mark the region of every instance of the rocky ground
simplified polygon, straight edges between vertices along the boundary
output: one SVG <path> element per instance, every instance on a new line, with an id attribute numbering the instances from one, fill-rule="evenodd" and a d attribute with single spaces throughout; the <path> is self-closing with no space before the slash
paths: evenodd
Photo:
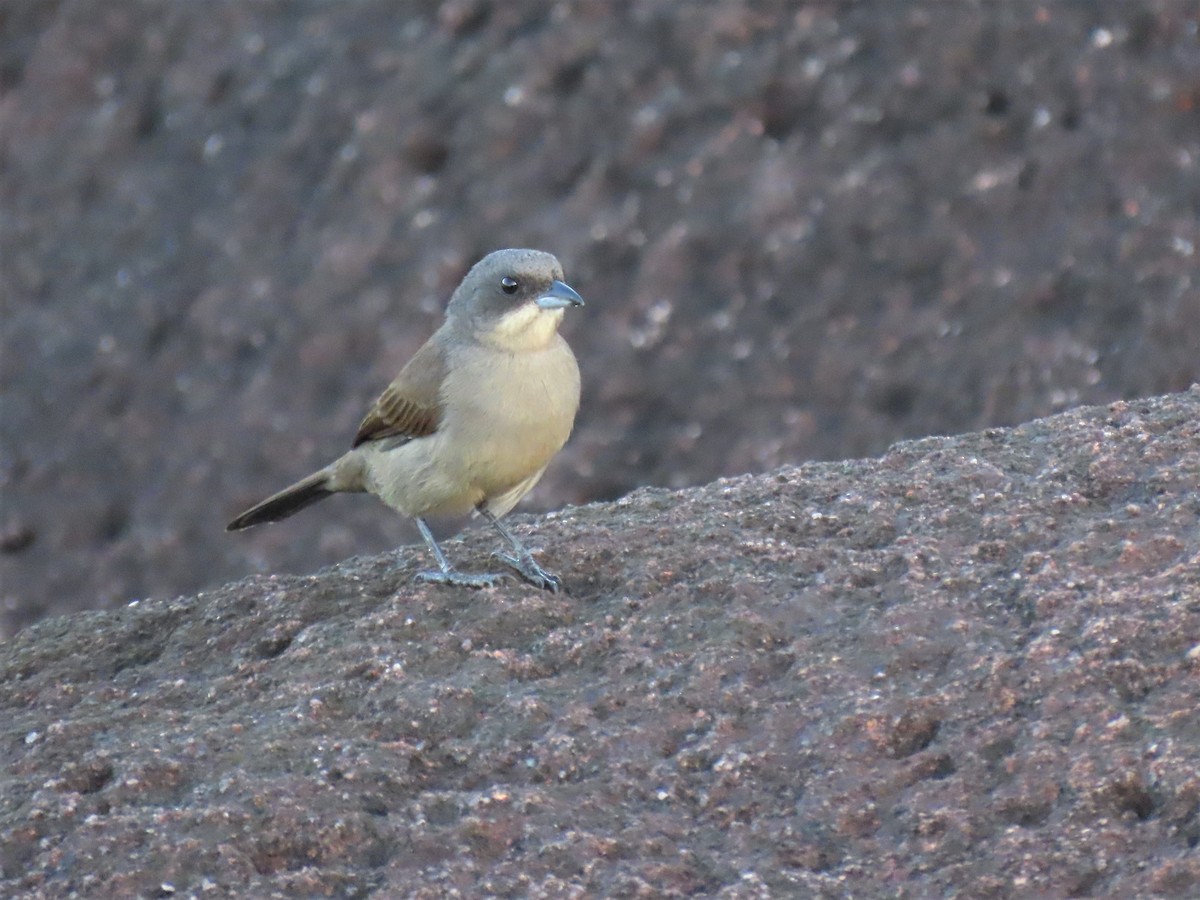
<path id="1" fill-rule="evenodd" d="M 1200 386 L 1183 394 L 1072 411 L 1016 428 L 899 444 L 880 459 L 789 467 L 676 492 L 643 488 L 623 499 L 518 521 L 567 584 L 558 596 L 513 583 L 483 591 L 414 585 L 417 551 L 354 558 L 311 576 L 258 576 L 196 595 L 40 621 L 0 647 L 0 894 L 17 897 L 963 897 L 1196 897 L 1200 861 Z M 471 569 L 487 566 L 491 540 L 478 532 L 448 548 Z"/>
<path id="2" fill-rule="evenodd" d="M 1012 424 L 1070 406 L 1182 390 L 1199 378 L 1200 46 L 1197 5 L 1178 0 L 978 3 L 912 2 L 514 3 L 456 0 L 438 4 L 27 0 L 0 8 L 0 626 L 5 635 L 45 614 L 195 591 L 255 572 L 300 572 L 413 539 L 396 516 L 367 500 L 335 500 L 282 526 L 230 538 L 221 529 L 233 512 L 342 452 L 367 404 L 435 326 L 448 293 L 472 260 L 500 245 L 535 245 L 557 252 L 589 306 L 567 328 L 584 368 L 585 396 L 576 434 L 526 509 L 619 497 L 639 485 L 678 487 L 801 461 L 879 454 L 897 439 Z"/>

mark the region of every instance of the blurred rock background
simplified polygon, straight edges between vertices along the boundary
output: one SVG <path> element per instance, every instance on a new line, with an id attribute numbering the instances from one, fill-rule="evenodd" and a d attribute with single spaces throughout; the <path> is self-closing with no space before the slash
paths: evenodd
<path id="1" fill-rule="evenodd" d="M 231 537 L 221 530 L 231 514 L 343 451 L 368 403 L 439 322 L 444 301 L 467 267 L 489 249 L 525 244 L 555 251 L 589 305 L 565 327 L 584 369 L 584 402 L 575 435 L 524 510 L 616 497 L 641 484 L 679 486 L 808 459 L 876 455 L 896 439 L 1020 422 L 1067 406 L 1180 390 L 1200 377 L 1200 10 L 1178 0 L 984 3 L 592 2 L 299 3 L 28 1 L 0 7 L 0 626 L 6 634 L 43 615 L 191 591 L 258 571 L 302 571 L 413 539 L 398 516 L 363 498 L 337 498 L 283 525 Z"/>

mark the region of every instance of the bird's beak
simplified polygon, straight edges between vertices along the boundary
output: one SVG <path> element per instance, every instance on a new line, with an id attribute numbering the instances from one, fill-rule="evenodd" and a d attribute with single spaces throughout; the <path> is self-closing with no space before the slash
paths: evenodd
<path id="1" fill-rule="evenodd" d="M 583 300 L 577 292 L 562 281 L 553 280 L 548 291 L 535 301 L 538 307 L 546 310 L 563 309 L 571 307 L 580 307 L 585 305 Z"/>

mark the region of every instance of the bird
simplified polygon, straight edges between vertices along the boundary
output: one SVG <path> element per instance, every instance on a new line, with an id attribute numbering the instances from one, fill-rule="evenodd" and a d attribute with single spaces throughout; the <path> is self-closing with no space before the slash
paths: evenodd
<path id="1" fill-rule="evenodd" d="M 562 588 L 562 577 L 545 570 L 501 520 L 536 484 L 571 433 L 580 402 L 581 381 L 576 357 L 558 330 L 566 310 L 584 306 L 583 298 L 565 282 L 562 266 L 553 254 L 531 249 L 503 249 L 488 254 L 472 266 L 450 298 L 442 324 L 414 354 L 363 417 L 349 451 L 322 468 L 234 517 L 225 530 L 235 531 L 282 520 L 337 492 L 370 493 L 400 514 L 413 518 L 438 567 L 415 576 L 421 582 L 479 588 L 496 586 L 504 576 L 497 573 L 468 574 L 453 567 L 432 534 L 427 517 L 478 515 L 494 526 L 508 547 L 492 555 L 535 586 L 556 593 Z"/>

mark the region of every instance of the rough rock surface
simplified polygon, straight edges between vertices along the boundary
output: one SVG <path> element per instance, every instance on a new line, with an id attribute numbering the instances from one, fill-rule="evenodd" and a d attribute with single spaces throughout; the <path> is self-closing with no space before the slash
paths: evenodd
<path id="1" fill-rule="evenodd" d="M 330 504 L 283 527 L 229 539 L 220 529 L 235 511 L 342 452 L 367 404 L 435 326 L 448 293 L 472 260 L 496 246 L 532 244 L 556 251 L 590 306 L 568 326 L 584 368 L 585 400 L 576 434 L 528 509 L 617 497 L 642 484 L 678 487 L 801 461 L 880 454 L 894 440 L 1022 422 L 1069 406 L 1183 390 L 1200 376 L 1200 294 L 1195 275 L 1200 233 L 1200 47 L 1197 4 L 1180 0 L 764 2 L 541 2 L 345 3 L 20 0 L 0 7 L 0 583 L 0 634 L 47 613 L 196 590 L 255 572 L 308 571 L 348 556 L 396 547 L 407 534 L 397 517 L 369 501 Z"/>
<path id="2" fill-rule="evenodd" d="M 483 592 L 413 585 L 416 550 L 348 561 L 310 577 L 258 576 L 194 596 L 40 621 L 0 647 L 0 894 L 25 897 L 279 896 L 550 897 L 1195 897 L 1200 864 L 1200 386 L 1183 394 L 1072 411 L 1016 428 L 899 444 L 880 459 L 790 467 L 680 491 L 641 489 L 621 501 L 568 509 L 520 526 L 544 546 L 544 561 L 566 574 L 566 593 L 556 596 L 514 584 Z M 486 566 L 491 537 L 477 531 L 450 548 L 473 568 Z"/>

